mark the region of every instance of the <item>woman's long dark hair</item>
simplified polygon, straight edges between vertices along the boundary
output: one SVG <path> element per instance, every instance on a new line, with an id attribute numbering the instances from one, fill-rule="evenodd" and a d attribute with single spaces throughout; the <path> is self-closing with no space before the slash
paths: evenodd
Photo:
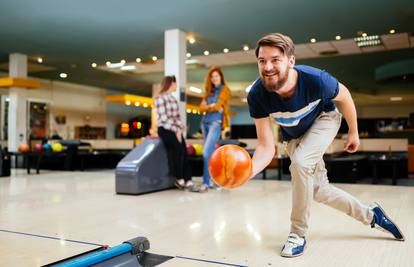
<path id="1" fill-rule="evenodd" d="M 168 91 L 172 84 L 176 82 L 176 79 L 174 75 L 170 75 L 172 76 L 165 76 L 162 81 L 161 83 L 161 87 L 160 94 L 164 93 L 164 92 Z"/>

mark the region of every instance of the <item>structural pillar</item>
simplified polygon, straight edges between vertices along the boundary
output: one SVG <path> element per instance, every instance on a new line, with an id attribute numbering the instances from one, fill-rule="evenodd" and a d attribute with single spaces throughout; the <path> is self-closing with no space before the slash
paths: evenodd
<path id="1" fill-rule="evenodd" d="M 27 93 L 25 88 L 15 87 L 10 87 L 9 92 L 8 126 L 8 149 L 13 152 L 18 151 L 19 144 L 27 143 L 28 139 L 27 132 Z M 9 76 L 16 78 L 27 78 L 27 56 L 22 54 L 14 53 L 16 54 L 10 54 L 9 59 Z"/>
<path id="2" fill-rule="evenodd" d="M 187 129 L 186 116 L 186 96 L 185 92 L 186 80 L 186 33 L 178 29 L 172 29 L 170 30 L 166 30 L 164 36 L 164 62 L 165 75 L 175 75 L 177 83 L 177 89 L 174 95 L 177 99 L 179 103 L 180 115 L 186 131 Z M 186 137 L 186 132 L 182 133 Z"/>

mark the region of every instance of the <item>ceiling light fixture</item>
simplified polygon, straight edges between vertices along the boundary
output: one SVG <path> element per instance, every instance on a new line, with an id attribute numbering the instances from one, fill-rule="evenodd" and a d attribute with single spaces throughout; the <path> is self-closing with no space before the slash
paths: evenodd
<path id="1" fill-rule="evenodd" d="M 341 40 L 341 36 L 339 35 L 338 35 L 334 38 L 337 40 Z"/>
<path id="2" fill-rule="evenodd" d="M 190 58 L 191 57 L 191 53 L 187 52 L 186 55 L 187 58 Z"/>
<path id="3" fill-rule="evenodd" d="M 390 97 L 390 101 L 401 101 L 404 99 L 401 97 Z"/>
<path id="4" fill-rule="evenodd" d="M 229 51 L 229 49 L 228 48 L 224 48 L 223 51 L 224 53 L 228 53 Z"/>
<path id="5" fill-rule="evenodd" d="M 206 56 L 208 56 L 210 54 L 209 51 L 206 50 L 202 53 Z"/>
<path id="6" fill-rule="evenodd" d="M 188 59 L 184 62 L 189 65 L 194 64 L 198 64 L 199 62 L 199 60 L 195 59 Z"/>
<path id="7" fill-rule="evenodd" d="M 395 29 L 390 29 L 389 33 L 392 34 L 394 34 L 396 32 Z"/>
<path id="8" fill-rule="evenodd" d="M 367 33 L 363 32 L 365 33 L 362 33 L 362 37 L 367 37 Z"/>
<path id="9" fill-rule="evenodd" d="M 131 103 L 131 102 L 132 101 L 128 100 L 124 102 L 126 103 L 125 104 L 129 106 Z"/>
<path id="10" fill-rule="evenodd" d="M 190 44 L 194 44 L 196 40 L 195 39 L 193 36 L 190 36 L 188 39 L 188 40 Z"/>
<path id="11" fill-rule="evenodd" d="M 125 65 L 127 66 L 122 66 L 120 69 L 123 71 L 133 70 L 137 68 L 133 65 Z"/>
<path id="12" fill-rule="evenodd" d="M 122 64 L 125 64 L 126 62 L 127 61 L 123 59 L 119 62 Z"/>
<path id="13" fill-rule="evenodd" d="M 157 61 L 158 58 L 156 56 L 152 56 L 152 60 L 155 61 Z"/>
<path id="14" fill-rule="evenodd" d="M 98 67 L 97 66 L 97 63 L 93 63 L 90 65 L 94 68 Z"/>
<path id="15" fill-rule="evenodd" d="M 202 89 L 192 86 L 190 86 L 189 90 L 195 93 L 201 94 L 202 93 Z"/>
<path id="16" fill-rule="evenodd" d="M 37 61 L 38 63 L 42 63 L 43 62 L 43 58 L 39 57 L 38 56 Z"/>
<path id="17" fill-rule="evenodd" d="M 359 47 L 367 47 L 381 45 L 382 43 L 380 37 L 377 35 L 371 35 L 373 36 L 368 36 L 358 37 L 354 38 L 354 40 Z"/>
<path id="18" fill-rule="evenodd" d="M 136 58 L 136 62 L 139 63 L 141 62 L 141 58 L 137 57 L 139 58 Z"/>
<path id="19" fill-rule="evenodd" d="M 67 78 L 68 75 L 65 73 L 60 73 L 59 76 L 64 79 Z"/>
<path id="20" fill-rule="evenodd" d="M 311 38 L 310 41 L 312 43 L 316 43 L 316 38 Z"/>
<path id="21" fill-rule="evenodd" d="M 248 45 L 244 45 L 243 48 L 244 51 L 248 51 L 249 50 L 249 46 Z"/>
<path id="22" fill-rule="evenodd" d="M 106 62 L 107 67 L 112 68 L 122 68 L 120 67 L 124 66 L 125 62 L 125 60 L 120 61 L 122 62 L 116 63 L 110 63 L 108 60 L 107 64 Z M 109 65 L 108 63 L 109 62 Z"/>
<path id="23" fill-rule="evenodd" d="M 106 67 L 107 65 L 109 67 L 111 64 L 110 60 L 109 62 L 108 60 L 106 63 Z"/>

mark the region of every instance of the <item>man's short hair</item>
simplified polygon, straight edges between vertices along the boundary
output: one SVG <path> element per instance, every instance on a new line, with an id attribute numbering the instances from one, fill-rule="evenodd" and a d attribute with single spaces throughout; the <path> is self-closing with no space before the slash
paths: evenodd
<path id="1" fill-rule="evenodd" d="M 289 36 L 284 35 L 280 33 L 270 33 L 260 38 L 256 44 L 255 53 L 256 57 L 258 57 L 260 47 L 262 47 L 266 46 L 279 48 L 283 53 L 289 57 L 294 55 L 295 46 L 293 42 Z"/>

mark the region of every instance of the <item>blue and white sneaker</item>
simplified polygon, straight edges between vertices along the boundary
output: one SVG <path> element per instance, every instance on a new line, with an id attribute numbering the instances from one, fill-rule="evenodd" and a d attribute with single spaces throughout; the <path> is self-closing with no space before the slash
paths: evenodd
<path id="1" fill-rule="evenodd" d="M 282 249 L 281 254 L 282 257 L 296 257 L 302 255 L 304 252 L 306 244 L 306 241 L 304 237 L 300 237 L 300 236 L 294 233 L 290 233 L 287 240 Z"/>
<path id="2" fill-rule="evenodd" d="M 374 202 L 370 207 L 374 214 L 374 218 L 371 224 L 371 228 L 377 228 L 385 232 L 390 233 L 398 240 L 404 241 L 404 237 L 402 233 L 396 224 L 387 216 L 385 212 L 377 202 Z"/>

